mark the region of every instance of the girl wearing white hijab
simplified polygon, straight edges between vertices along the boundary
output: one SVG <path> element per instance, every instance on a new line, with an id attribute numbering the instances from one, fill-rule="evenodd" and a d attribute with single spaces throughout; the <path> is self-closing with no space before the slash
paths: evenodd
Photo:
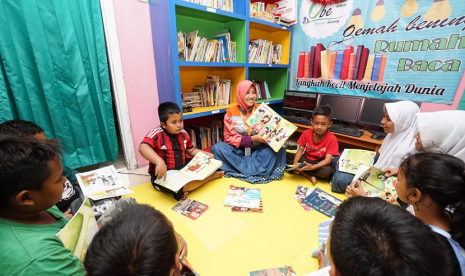
<path id="1" fill-rule="evenodd" d="M 379 150 L 380 155 L 374 166 L 381 170 L 384 170 L 388 168 L 398 168 L 405 156 L 409 153 L 414 152 L 415 146 L 415 140 L 414 136 L 418 131 L 416 114 L 420 112 L 418 105 L 410 101 L 399 101 L 401 102 L 387 103 L 384 107 L 384 117 L 381 122 L 384 130 L 388 134 L 384 140 L 380 149 Z M 357 189 L 353 185 L 349 185 L 346 190 L 346 194 L 354 195 L 365 195 L 360 184 Z"/>
<path id="2" fill-rule="evenodd" d="M 453 110 L 449 110 L 447 111 L 420 113 L 416 114 L 418 128 L 418 132 L 414 136 L 416 139 L 415 147 L 416 151 L 430 151 L 443 153 L 455 156 L 465 162 L 465 111 Z M 397 175 L 398 171 L 398 168 L 389 166 L 386 170 L 385 168 L 386 176 Z"/>

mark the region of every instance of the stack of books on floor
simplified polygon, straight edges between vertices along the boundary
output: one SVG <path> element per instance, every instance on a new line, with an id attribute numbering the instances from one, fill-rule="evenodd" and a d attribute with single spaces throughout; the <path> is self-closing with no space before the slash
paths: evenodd
<path id="1" fill-rule="evenodd" d="M 232 0 L 182 0 L 184 1 L 202 5 L 226 11 L 233 12 L 233 5 L 234 1 Z"/>
<path id="2" fill-rule="evenodd" d="M 234 212 L 260 213 L 263 213 L 263 204 L 261 196 L 261 189 L 255 188 L 237 187 L 233 185 L 230 185 L 226 198 L 224 202 L 224 206 L 231 207 L 231 211 Z"/>
<path id="3" fill-rule="evenodd" d="M 185 129 L 188 133 L 191 138 L 192 142 L 196 148 L 202 149 L 207 148 L 220 141 L 223 141 L 223 133 L 224 129 L 222 120 L 212 119 L 210 123 L 204 126 L 198 126 L 194 125 L 186 126 Z"/>
<path id="4" fill-rule="evenodd" d="M 211 62 L 236 62 L 236 42 L 231 41 L 231 37 L 229 29 L 218 31 L 215 37 L 211 40 L 198 36 L 198 31 L 199 30 L 187 33 L 178 32 L 178 59 L 182 61 Z"/>
<path id="5" fill-rule="evenodd" d="M 282 45 L 278 44 L 273 45 L 272 41 L 261 39 L 254 39 L 249 42 L 249 58 L 248 56 L 249 63 L 254 63 L 277 64 L 281 62 Z"/>
<path id="6" fill-rule="evenodd" d="M 369 55 L 369 49 L 359 44 L 355 54 L 353 46 L 346 45 L 344 50 L 332 51 L 326 50 L 322 44 L 318 43 L 316 46 L 312 46 L 309 52 L 300 52 L 298 67 L 297 78 L 316 78 L 342 80 L 375 81 L 382 82 L 388 55 L 386 54 L 381 54 Z"/>
<path id="7" fill-rule="evenodd" d="M 267 83 L 263 80 L 250 80 L 256 85 L 257 99 L 258 100 L 270 99 L 271 98 Z"/>
<path id="8" fill-rule="evenodd" d="M 227 105 L 232 103 L 232 84 L 231 80 L 227 79 L 220 79 L 219 76 L 208 75 L 206 83 L 204 86 L 200 85 L 194 87 L 192 92 L 184 92 L 180 95 L 182 95 L 183 107 L 190 105 L 192 108 L 197 107 L 206 107 Z"/>

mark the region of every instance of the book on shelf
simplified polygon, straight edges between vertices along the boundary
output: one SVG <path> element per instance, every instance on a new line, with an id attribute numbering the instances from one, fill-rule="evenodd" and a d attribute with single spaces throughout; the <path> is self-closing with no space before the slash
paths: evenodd
<path id="1" fill-rule="evenodd" d="M 240 207 L 232 206 L 231 209 L 232 212 L 252 213 L 264 213 L 263 206 L 262 198 L 260 198 L 260 203 L 259 208 L 254 208 Z"/>
<path id="2" fill-rule="evenodd" d="M 362 54 L 364 46 L 362 45 L 358 45 L 357 48 L 354 64 L 354 68 L 352 76 L 352 80 L 357 80 L 358 76 L 358 73 L 361 61 Z"/>
<path id="3" fill-rule="evenodd" d="M 303 203 L 329 217 L 333 217 L 335 215 L 336 209 L 342 202 L 342 201 L 329 194 L 318 188 L 315 188 L 312 193 L 309 194 L 306 198 L 302 200 L 302 204 Z"/>
<path id="4" fill-rule="evenodd" d="M 198 44 L 197 36 L 198 32 L 198 30 L 192 32 L 186 33 L 186 41 L 185 41 L 187 49 L 187 55 L 185 58 L 186 61 L 191 61 L 191 58 L 193 50 L 197 41 Z"/>
<path id="5" fill-rule="evenodd" d="M 187 165 L 178 171 L 174 170 L 167 171 L 171 173 L 164 179 L 166 180 L 160 179 L 156 180 L 155 183 L 160 185 L 175 192 L 177 192 L 185 186 L 188 183 L 194 180 L 202 180 L 208 177 L 212 174 L 219 168 L 222 166 L 222 162 L 216 159 L 210 158 L 202 152 L 198 152 Z"/>
<path id="6" fill-rule="evenodd" d="M 199 217 L 209 209 L 209 206 L 189 198 L 187 198 L 179 202 L 171 209 L 178 213 L 183 215 L 193 220 L 195 220 Z"/>
<path id="7" fill-rule="evenodd" d="M 182 32 L 178 32 L 177 34 L 178 40 L 177 39 L 178 51 L 178 60 L 183 61 L 185 61 L 186 52 L 185 43 L 185 36 Z"/>
<path id="8" fill-rule="evenodd" d="M 260 136 L 267 140 L 268 145 L 276 152 L 280 150 L 289 137 L 294 133 L 297 128 L 296 126 L 283 118 L 273 110 L 266 104 L 262 103 L 252 114 L 247 120 L 246 124 L 250 126 L 257 133 L 262 135 Z"/>
<path id="9" fill-rule="evenodd" d="M 259 208 L 261 199 L 261 189 L 257 188 L 253 188 L 239 187 L 232 185 L 230 185 L 227 195 L 224 202 L 224 206 L 244 207 L 247 208 Z"/>
<path id="10" fill-rule="evenodd" d="M 188 132 L 192 142 L 195 147 L 200 149 L 207 148 L 220 141 L 223 141 L 223 133 L 224 129 L 222 120 L 211 119 L 211 123 L 201 127 L 200 126 L 190 125 L 185 127 L 186 132 Z"/>
<path id="11" fill-rule="evenodd" d="M 282 45 L 278 44 L 274 44 L 276 45 L 273 45 L 273 52 L 272 63 L 275 64 L 281 64 L 281 63 Z"/>
<path id="12" fill-rule="evenodd" d="M 365 73 L 363 80 L 365 81 L 369 81 L 371 80 L 371 76 L 373 71 L 374 57 L 376 56 L 372 55 L 369 55 L 366 66 Z"/>
<path id="13" fill-rule="evenodd" d="M 198 4 L 205 6 L 226 11 L 233 12 L 233 10 L 234 0 L 184 0 L 182 1 Z"/>
<path id="14" fill-rule="evenodd" d="M 348 75 L 347 79 L 350 80 L 352 80 L 354 67 L 355 59 L 356 54 L 355 53 L 351 53 L 350 55 L 349 64 Z"/>
<path id="15" fill-rule="evenodd" d="M 250 80 L 255 84 L 256 88 L 257 96 L 257 100 L 262 100 L 271 98 L 271 96 L 269 94 L 268 86 L 265 80 Z"/>
<path id="16" fill-rule="evenodd" d="M 363 189 L 367 196 L 372 197 L 378 197 L 382 199 L 391 203 L 395 203 L 398 197 L 395 187 L 397 182 L 397 178 L 393 176 L 387 177 L 383 171 L 375 167 L 369 167 L 361 165 L 352 180 L 356 182 L 355 186 L 361 185 Z"/>
<path id="17" fill-rule="evenodd" d="M 273 42 L 268 40 L 262 39 L 253 39 L 249 41 L 249 58 L 248 56 L 249 63 L 263 63 L 267 64 L 278 63 L 281 59 L 281 55 L 282 51 L 274 51 L 274 49 L 282 49 L 282 45 L 278 44 L 273 44 Z"/>
<path id="18" fill-rule="evenodd" d="M 387 54 L 383 54 L 381 58 L 379 73 L 377 81 L 383 81 L 384 75 L 387 59 Z"/>
<path id="19" fill-rule="evenodd" d="M 344 56 L 344 50 L 338 50 L 337 52 L 336 59 L 334 75 L 334 79 L 340 79 Z"/>
<path id="20" fill-rule="evenodd" d="M 367 64 L 369 53 L 370 52 L 368 48 L 363 48 L 360 61 L 358 73 L 357 80 L 361 81 L 364 78 Z"/>
<path id="21" fill-rule="evenodd" d="M 343 61 L 341 71 L 341 75 L 340 79 L 343 80 L 347 80 L 348 76 L 349 66 L 351 52 L 352 54 L 354 50 L 353 46 L 348 45 L 346 46 L 345 47 Z"/>
<path id="22" fill-rule="evenodd" d="M 183 61 L 208 62 L 235 62 L 236 58 L 236 43 L 230 40 L 231 37 L 229 29 L 226 30 L 221 30 L 216 32 L 214 39 L 210 39 L 198 36 L 198 30 L 187 33 L 178 32 L 178 60 Z"/>
<path id="23" fill-rule="evenodd" d="M 355 174 L 358 170 L 360 166 L 372 167 L 376 153 L 377 152 L 367 150 L 353 149 L 344 149 L 340 157 L 339 162 L 339 171 L 351 174 Z"/>
<path id="24" fill-rule="evenodd" d="M 304 77 L 305 63 L 305 51 L 304 53 L 303 51 L 299 53 L 298 67 L 297 74 L 297 78 L 302 78 Z M 249 61 L 250 59 L 250 54 L 249 56 Z M 250 51 L 250 46 L 249 49 Z"/>
<path id="25" fill-rule="evenodd" d="M 67 223 L 65 227 L 60 230 L 56 235 L 56 236 L 63 244 L 66 248 L 70 250 L 72 254 L 76 256 L 83 262 L 87 249 L 98 230 L 97 223 L 89 200 L 87 196 L 78 210 L 73 216 L 71 220 Z"/>
<path id="26" fill-rule="evenodd" d="M 133 191 L 123 186 L 121 179 L 118 173 L 113 165 L 82 173 L 75 174 L 77 179 L 80 187 L 84 195 L 94 200 L 98 200 L 106 198 L 114 197 L 134 193 Z"/>

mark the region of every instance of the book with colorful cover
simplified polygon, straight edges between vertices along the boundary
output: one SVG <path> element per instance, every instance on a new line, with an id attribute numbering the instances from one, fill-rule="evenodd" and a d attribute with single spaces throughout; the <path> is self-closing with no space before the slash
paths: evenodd
<path id="1" fill-rule="evenodd" d="M 314 189 L 313 189 L 303 186 L 298 185 L 297 189 L 294 196 L 294 199 L 297 199 L 298 202 L 302 207 L 305 211 L 311 211 L 312 209 L 307 205 L 303 203 L 302 204 L 302 200 L 306 198 L 309 194 L 313 192 Z"/>
<path id="2" fill-rule="evenodd" d="M 60 230 L 56 235 L 57 238 L 61 240 L 64 246 L 68 249 L 83 262 L 87 249 L 98 230 L 97 224 L 89 199 L 86 197 L 83 203 L 76 213 L 73 216 L 71 220 L 67 223 L 65 227 Z"/>
<path id="3" fill-rule="evenodd" d="M 371 79 L 373 81 L 378 81 L 378 79 L 380 68 L 382 56 L 382 54 L 375 54 L 373 66 L 373 69 Z"/>
<path id="4" fill-rule="evenodd" d="M 296 276 L 296 274 L 292 272 L 287 268 L 280 267 L 278 268 L 273 268 L 260 270 L 254 271 L 249 272 L 249 276 Z"/>
<path id="5" fill-rule="evenodd" d="M 334 75 L 333 78 L 336 79 L 340 79 L 341 77 L 341 72 L 343 63 L 344 55 L 344 50 L 338 50 L 337 53 L 335 67 Z"/>
<path id="6" fill-rule="evenodd" d="M 189 182 L 196 180 L 202 180 L 208 177 L 212 174 L 219 168 L 222 166 L 222 162 L 218 160 L 212 158 L 210 159 L 207 155 L 202 152 L 198 152 L 187 165 L 178 171 L 174 170 L 171 170 L 167 172 L 166 180 L 160 179 L 156 180 L 155 183 L 163 186 L 175 192 L 178 192 L 185 185 Z"/>
<path id="7" fill-rule="evenodd" d="M 335 215 L 336 209 L 342 202 L 342 201 L 329 194 L 318 188 L 314 188 L 316 189 L 311 193 L 301 202 L 305 204 L 328 216 L 328 217 L 332 217 Z"/>
<path id="8" fill-rule="evenodd" d="M 372 151 L 355 149 L 344 149 L 340 157 L 339 162 L 339 171 L 346 172 L 346 173 L 355 174 L 358 170 L 361 165 L 369 167 L 373 165 L 376 152 Z"/>
<path id="9" fill-rule="evenodd" d="M 356 181 L 355 185 L 361 185 L 363 189 L 367 196 L 372 197 L 378 197 L 382 199 L 391 203 L 395 203 L 398 197 L 395 187 L 397 182 L 397 178 L 393 176 L 387 177 L 383 171 L 375 167 L 368 167 L 362 165 L 354 176 L 353 181 Z"/>
<path id="10" fill-rule="evenodd" d="M 231 209 L 232 212 L 236 212 L 251 213 L 262 213 L 264 212 L 263 207 L 263 202 L 261 197 L 260 199 L 260 203 L 259 208 L 254 208 L 240 207 L 232 206 Z"/>
<path id="11" fill-rule="evenodd" d="M 209 206 L 189 198 L 187 198 L 177 204 L 171 209 L 191 219 L 195 220 L 199 217 L 205 212 L 209 209 Z"/>
<path id="12" fill-rule="evenodd" d="M 261 194 L 261 189 L 255 188 L 237 187 L 233 185 L 230 185 L 226 198 L 224 202 L 224 206 L 246 207 L 247 208 L 260 208 Z"/>
<path id="13" fill-rule="evenodd" d="M 87 172 L 75 174 L 81 189 L 84 195 L 94 200 L 98 200 L 106 198 L 114 197 L 134 193 L 133 191 L 123 186 L 121 179 L 115 167 L 113 165 Z"/>
<path id="14" fill-rule="evenodd" d="M 297 128 L 296 126 L 283 118 L 279 115 L 266 104 L 262 103 L 248 119 L 247 118 L 246 124 L 250 126 L 255 133 L 259 134 L 267 140 L 268 144 L 275 152 L 279 151 L 290 136 L 294 133 Z"/>
<path id="15" fill-rule="evenodd" d="M 305 163 L 300 163 L 300 162 L 294 165 L 287 165 L 286 163 L 286 169 L 284 170 L 289 171 L 293 171 L 297 169 L 303 168 L 305 165 Z"/>

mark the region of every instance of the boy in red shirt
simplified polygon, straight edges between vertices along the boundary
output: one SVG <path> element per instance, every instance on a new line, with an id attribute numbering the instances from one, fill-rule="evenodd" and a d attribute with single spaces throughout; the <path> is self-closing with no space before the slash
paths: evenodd
<path id="1" fill-rule="evenodd" d="M 296 154 L 287 153 L 286 160 L 289 165 L 291 163 L 295 165 L 299 162 L 305 163 L 304 167 L 295 170 L 294 172 L 302 175 L 309 179 L 315 186 L 317 182 L 317 178 L 325 179 L 329 179 L 334 172 L 331 166 L 332 158 L 339 155 L 337 138 L 328 129 L 332 124 L 332 111 L 330 107 L 326 106 L 319 106 L 313 111 L 311 123 L 312 122 L 313 129 L 305 130 L 297 141 L 300 146 Z"/>

